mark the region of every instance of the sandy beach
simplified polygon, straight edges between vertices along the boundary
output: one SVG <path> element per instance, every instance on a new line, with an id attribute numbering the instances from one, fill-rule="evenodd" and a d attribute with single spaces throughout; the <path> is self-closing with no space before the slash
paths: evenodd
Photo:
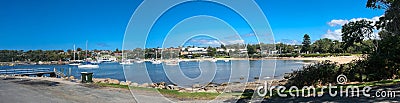
<path id="1" fill-rule="evenodd" d="M 361 57 L 357 56 L 338 56 L 336 57 L 304 57 L 290 58 L 284 57 L 286 58 L 277 58 L 275 59 L 284 60 L 301 60 L 316 61 L 322 61 L 329 60 L 333 62 L 336 62 L 340 64 L 343 64 L 351 62 L 353 60 L 362 59 Z"/>

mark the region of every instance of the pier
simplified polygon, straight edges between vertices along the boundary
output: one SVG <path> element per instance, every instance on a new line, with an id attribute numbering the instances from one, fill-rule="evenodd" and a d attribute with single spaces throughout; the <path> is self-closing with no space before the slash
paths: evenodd
<path id="1" fill-rule="evenodd" d="M 38 68 L 34 69 L 8 69 L 0 70 L 0 75 L 6 75 L 23 76 L 35 76 L 40 77 L 44 75 L 49 75 L 49 77 L 55 77 L 59 76 L 62 77 L 66 76 L 62 73 L 60 72 L 56 72 L 58 71 L 54 68 L 52 71 L 50 68 Z"/>

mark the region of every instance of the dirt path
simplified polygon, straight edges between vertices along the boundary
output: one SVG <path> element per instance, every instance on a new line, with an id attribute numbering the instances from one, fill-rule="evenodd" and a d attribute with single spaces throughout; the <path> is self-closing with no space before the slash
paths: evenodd
<path id="1" fill-rule="evenodd" d="M 68 83 L 68 84 L 57 82 L 45 80 L 18 78 L 0 78 L 0 103 L 28 103 L 32 102 L 41 103 L 76 103 L 135 103 L 134 99 L 129 91 L 130 90 L 112 89 L 103 88 L 99 89 L 95 89 L 90 87 L 87 87 L 81 84 L 74 84 Z M 165 100 L 165 99 L 147 95 L 135 95 L 148 102 L 154 103 L 163 102 L 169 102 Z"/>

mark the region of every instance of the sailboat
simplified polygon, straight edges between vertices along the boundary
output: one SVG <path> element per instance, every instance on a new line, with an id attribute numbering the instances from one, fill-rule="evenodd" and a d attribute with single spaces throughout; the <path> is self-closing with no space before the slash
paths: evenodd
<path id="1" fill-rule="evenodd" d="M 132 65 L 133 63 L 129 60 L 122 60 L 120 64 L 123 65 Z"/>
<path id="2" fill-rule="evenodd" d="M 152 62 L 151 60 L 152 64 L 159 64 L 163 63 L 159 60 L 157 60 L 157 51 L 159 50 L 156 50 L 156 56 L 154 60 L 153 58 Z"/>
<path id="3" fill-rule="evenodd" d="M 229 62 L 231 60 L 225 59 L 224 62 Z"/>
<path id="4" fill-rule="evenodd" d="M 209 61 L 213 62 L 217 62 L 217 59 L 213 58 Z"/>
<path id="5" fill-rule="evenodd" d="M 166 61 L 166 65 L 178 65 L 179 64 L 179 60 L 176 60 L 172 59 L 172 54 L 173 52 L 171 50 L 170 56 L 170 60 Z"/>
<path id="6" fill-rule="evenodd" d="M 74 47 L 73 57 L 73 61 L 69 64 L 68 65 L 72 66 L 76 66 L 81 65 L 81 62 L 75 60 L 75 53 L 76 55 L 75 51 L 76 53 L 75 43 L 73 47 Z"/>
<path id="7" fill-rule="evenodd" d="M 89 41 L 86 41 L 86 51 L 85 49 L 86 54 L 85 52 L 86 58 L 86 63 L 82 65 L 78 65 L 78 68 L 99 68 L 99 65 L 93 64 L 88 61 L 87 54 L 87 50 L 88 52 L 87 47 L 87 42 Z"/>

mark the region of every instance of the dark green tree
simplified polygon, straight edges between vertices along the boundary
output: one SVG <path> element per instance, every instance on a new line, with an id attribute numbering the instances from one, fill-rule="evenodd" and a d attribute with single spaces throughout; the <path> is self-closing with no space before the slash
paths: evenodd
<path id="1" fill-rule="evenodd" d="M 303 42 L 302 43 L 303 45 L 301 49 L 301 52 L 306 53 L 310 51 L 311 49 L 311 43 L 310 36 L 307 34 L 305 34 L 303 38 Z"/>
<path id="2" fill-rule="evenodd" d="M 346 24 L 342 26 L 342 39 L 344 42 L 344 49 L 346 49 L 351 46 L 352 46 L 356 43 L 363 43 L 361 42 L 365 39 L 368 39 L 372 37 L 372 35 L 374 27 L 372 24 L 374 22 L 365 20 L 361 20 L 359 21 L 351 22 Z"/>

